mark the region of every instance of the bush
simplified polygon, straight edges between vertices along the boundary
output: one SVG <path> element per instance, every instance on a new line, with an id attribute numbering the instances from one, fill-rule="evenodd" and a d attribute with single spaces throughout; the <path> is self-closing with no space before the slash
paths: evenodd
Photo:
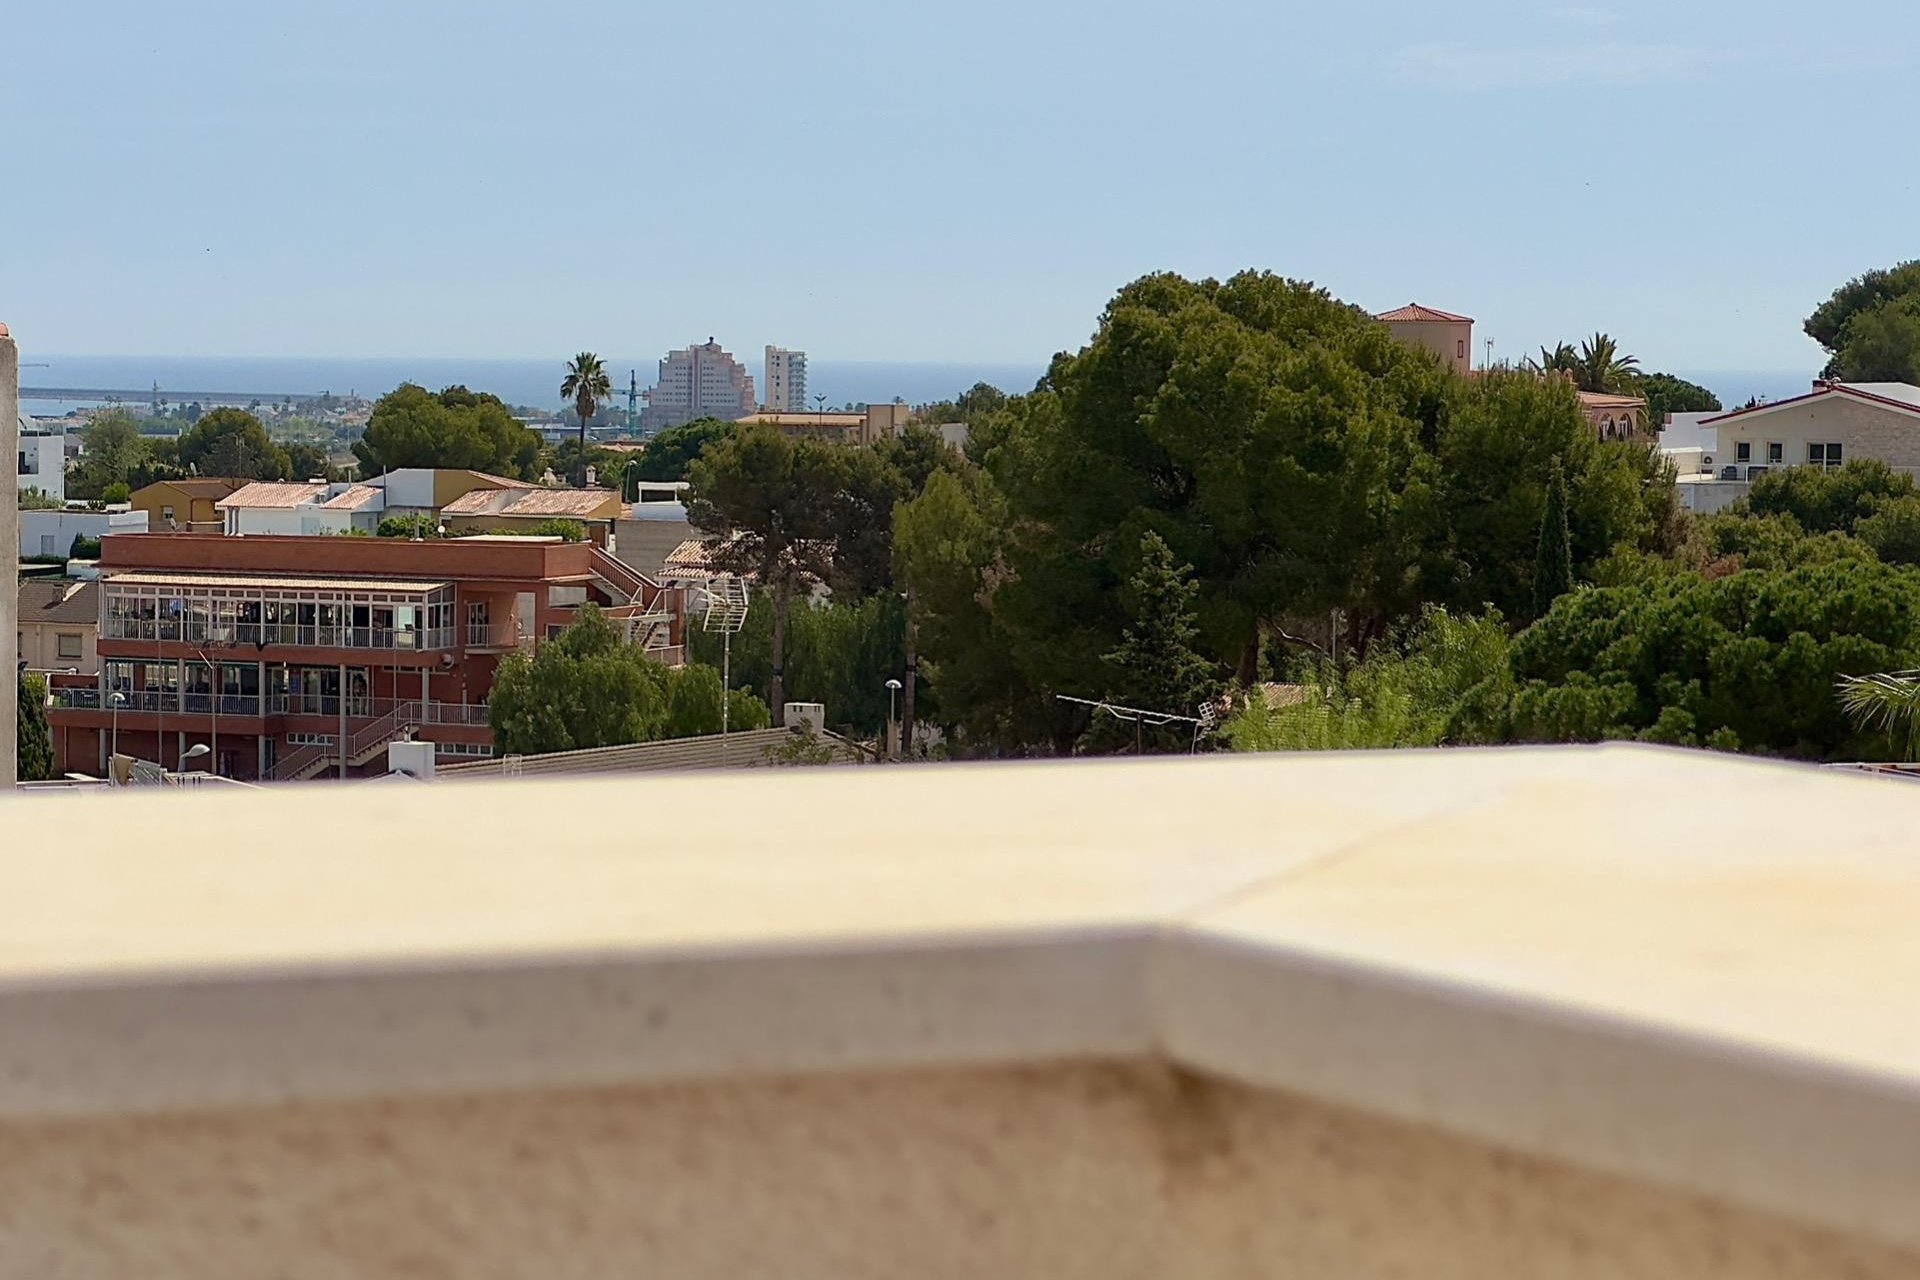
<path id="1" fill-rule="evenodd" d="M 388 517 L 381 520 L 376 529 L 375 536 L 381 538 L 420 539 L 437 539 L 445 536 L 437 522 L 432 517 L 425 515 Z"/>
<path id="2" fill-rule="evenodd" d="M 69 557 L 78 560 L 97 560 L 101 554 L 102 549 L 101 540 L 83 537 L 76 537 L 72 542 L 69 552 Z"/>

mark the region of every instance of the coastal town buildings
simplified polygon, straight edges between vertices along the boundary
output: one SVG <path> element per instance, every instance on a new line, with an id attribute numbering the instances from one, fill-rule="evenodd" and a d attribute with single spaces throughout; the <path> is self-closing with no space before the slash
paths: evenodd
<path id="1" fill-rule="evenodd" d="M 534 649 L 562 631 L 582 604 L 595 603 L 638 645 L 669 665 L 681 661 L 683 598 L 590 545 L 551 538 L 398 539 L 264 535 L 148 535 L 115 536 L 104 543 L 97 608 L 99 675 L 88 687 L 55 688 L 49 715 L 59 771 L 100 774 L 115 753 L 173 770 L 195 744 L 212 748 L 196 763 L 232 779 L 291 780 L 380 769 L 388 742 L 410 735 L 433 743 L 439 756 L 481 758 L 493 750 L 486 705 L 498 664 L 507 654 Z"/>
<path id="2" fill-rule="evenodd" d="M 798 412 L 807 409 L 807 357 L 805 352 L 768 345 L 765 349 L 763 390 L 765 410 L 773 412 Z"/>
<path id="3" fill-rule="evenodd" d="M 707 342 L 669 353 L 659 364 L 657 384 L 643 393 L 646 403 L 641 415 L 642 433 L 650 434 L 706 416 L 729 422 L 755 412 L 758 407 L 753 380 L 742 364 L 710 337 Z"/>

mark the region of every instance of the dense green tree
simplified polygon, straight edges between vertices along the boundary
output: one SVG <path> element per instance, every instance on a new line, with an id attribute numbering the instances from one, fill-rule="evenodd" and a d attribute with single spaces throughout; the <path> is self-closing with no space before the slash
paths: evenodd
<path id="1" fill-rule="evenodd" d="M 18 780 L 23 782 L 47 780 L 54 777 L 53 747 L 46 707 L 47 693 L 46 680 L 40 675 L 21 671 L 18 678 L 17 696 L 18 714 Z"/>
<path id="2" fill-rule="evenodd" d="M 1920 329 L 1914 322 L 1920 315 L 1920 261 L 1907 261 L 1888 269 L 1871 270 L 1843 284 L 1805 320 L 1805 332 L 1830 353 L 1826 375 L 1854 381 L 1915 381 L 1915 364 L 1920 347 Z"/>
<path id="3" fill-rule="evenodd" d="M 1845 339 L 1830 372 L 1848 382 L 1897 382 L 1920 385 L 1920 293 L 1893 303 L 1884 304 L 1855 316 L 1848 326 Z"/>
<path id="4" fill-rule="evenodd" d="M 1092 343 L 1076 355 L 1059 355 L 1039 388 L 976 428 L 978 450 L 1014 513 L 994 608 L 1032 685 L 1064 693 L 1097 694 L 1101 655 L 1114 649 L 1126 620 L 1119 601 L 1141 535 L 1154 531 L 1195 571 L 1201 652 L 1248 677 L 1253 674 L 1262 626 L 1281 616 L 1347 608 L 1356 630 L 1371 634 L 1415 602 L 1422 540 L 1435 526 L 1433 459 L 1419 444 L 1443 412 L 1447 373 L 1425 354 L 1397 342 L 1370 316 L 1307 284 L 1246 272 L 1224 283 L 1157 274 L 1128 285 L 1110 303 Z"/>
<path id="5" fill-rule="evenodd" d="M 1198 631 L 1192 606 L 1199 587 L 1192 581 L 1190 566 L 1178 564 L 1164 540 L 1150 530 L 1139 540 L 1138 567 L 1124 592 L 1129 618 L 1118 646 L 1103 657 L 1111 672 L 1108 700 L 1143 710 L 1194 716 L 1218 695 L 1221 684 L 1216 666 L 1194 649 Z M 1144 749 L 1149 742 L 1158 750 L 1179 750 L 1191 742 L 1192 729 L 1185 725 L 1149 730 L 1143 723 L 1134 722 L 1135 749 Z"/>
<path id="6" fill-rule="evenodd" d="M 1551 464 L 1539 534 L 1533 584 L 1536 615 L 1545 613 L 1556 599 L 1570 591 L 1574 584 L 1566 483 L 1560 460 L 1556 457 Z"/>
<path id="7" fill-rule="evenodd" d="M 125 408 L 115 407 L 95 413 L 81 433 L 85 461 L 98 477 L 100 486 L 117 481 L 127 481 L 131 472 L 146 456 L 148 447 L 131 412 Z"/>
<path id="8" fill-rule="evenodd" d="M 678 427 L 661 431 L 648 441 L 632 473 L 634 479 L 667 482 L 684 480 L 689 466 L 708 447 L 730 436 L 735 431 L 735 424 L 712 418 L 701 418 Z"/>
<path id="9" fill-rule="evenodd" d="M 1920 566 L 1920 495 L 1909 494 L 1904 496 L 1882 500 L 1876 507 L 1874 514 L 1858 520 L 1854 527 L 1854 535 L 1884 563 Z"/>
<path id="10" fill-rule="evenodd" d="M 542 447 L 539 436 L 516 420 L 506 405 L 496 397 L 455 385 L 435 394 L 408 382 L 376 401 L 365 431 L 352 448 L 364 477 L 403 467 L 471 469 L 518 478 L 535 479 Z"/>
<path id="11" fill-rule="evenodd" d="M 856 601 L 799 602 L 792 608 L 783 656 L 784 692 L 788 700 L 822 703 L 829 723 L 859 735 L 878 734 L 889 710 L 885 680 L 897 677 L 902 668 L 904 605 L 896 596 L 880 595 Z M 737 694 L 742 688 L 769 689 L 771 681 L 773 604 L 770 594 L 762 590 L 753 594 L 745 626 L 732 642 L 731 673 Z M 722 662 L 722 636 L 699 629 L 698 624 L 688 627 L 689 655 L 695 662 L 718 670 Z"/>
<path id="12" fill-rule="evenodd" d="M 437 539 L 444 536 L 437 521 L 429 514 L 406 516 L 390 516 L 382 519 L 376 529 L 375 536 L 381 538 L 414 539 Z"/>
<path id="13" fill-rule="evenodd" d="M 489 719 L 501 754 L 528 754 L 627 744 L 720 731 L 718 672 L 700 665 L 668 669 L 623 639 L 618 629 L 594 606 L 581 607 L 573 624 L 533 655 L 515 654 L 502 661 L 489 702 Z M 731 730 L 764 728 L 770 721 L 764 703 L 736 691 L 730 699 Z"/>
<path id="14" fill-rule="evenodd" d="M 288 462 L 288 477 L 300 480 L 319 479 L 331 481 L 338 477 L 325 450 L 314 445 L 295 442 L 285 446 Z"/>
<path id="15" fill-rule="evenodd" d="M 1420 586 L 1421 599 L 1468 614 L 1490 604 L 1511 620 L 1526 621 L 1536 616 L 1534 584 L 1539 536 L 1553 464 L 1558 459 L 1565 485 L 1574 579 L 1591 576 L 1595 565 L 1623 546 L 1665 551 L 1677 524 L 1672 483 L 1656 456 L 1641 444 L 1599 441 L 1582 414 L 1572 387 L 1563 380 L 1499 370 L 1451 384 L 1433 446 L 1437 465 L 1428 526 L 1433 532 Z"/>
<path id="16" fill-rule="evenodd" d="M 1849 722 L 1834 691 L 1840 677 L 1912 668 L 1920 657 L 1920 573 L 1867 560 L 1839 560 L 1780 571 L 1748 570 L 1713 579 L 1677 574 L 1564 595 L 1541 621 L 1514 640 L 1512 662 L 1518 687 L 1513 704 L 1512 735 L 1523 742 L 1637 737 L 1686 745 L 1713 745 L 1814 759 L 1856 756 L 1872 747 Z"/>
<path id="17" fill-rule="evenodd" d="M 1654 430 L 1662 429 L 1669 414 L 1718 412 L 1724 406 L 1711 390 L 1668 373 L 1656 372 L 1642 375 L 1630 383 L 1632 392 L 1646 398 L 1648 406 L 1648 422 Z"/>
<path id="18" fill-rule="evenodd" d="M 741 429 L 709 447 L 688 469 L 687 505 L 690 522 L 712 540 L 714 564 L 727 573 L 751 577 L 772 596 L 771 674 L 766 688 L 774 724 L 784 724 L 784 657 L 788 622 L 793 603 L 830 574 L 831 539 L 843 468 L 838 447 L 809 439 L 793 441 L 768 426 Z"/>
<path id="19" fill-rule="evenodd" d="M 1011 640 L 991 607 L 1004 552 L 1008 516 L 1004 500 L 986 472 L 970 468 L 931 475 L 922 494 L 896 509 L 893 546 L 897 577 L 909 587 L 913 630 L 929 658 L 919 670 L 949 726 L 961 731 L 977 748 L 1016 751 L 1046 736 L 1052 724 L 1052 709 L 1012 656 Z"/>
<path id="20" fill-rule="evenodd" d="M 1817 467 L 1789 467 L 1772 471 L 1753 481 L 1746 508 L 1758 516 L 1781 514 L 1792 516 L 1802 528 L 1811 533 L 1837 532 L 1851 534 L 1860 521 L 1874 514 L 1887 502 L 1915 496 L 1918 491 L 1912 476 L 1894 472 L 1886 463 L 1876 460 L 1854 460 L 1831 472 Z"/>
<path id="21" fill-rule="evenodd" d="M 207 413 L 179 437 L 178 450 L 179 463 L 196 474 L 255 480 L 280 480 L 291 476 L 291 464 L 286 450 L 275 444 L 255 415 L 236 408 L 219 408 Z"/>
<path id="22" fill-rule="evenodd" d="M 590 352 L 580 352 L 570 362 L 560 388 L 561 396 L 571 400 L 579 421 L 576 462 L 582 469 L 587 449 L 587 428 L 599 405 L 612 395 L 610 380 L 598 355 Z M 572 483 L 584 483 L 577 476 Z"/>

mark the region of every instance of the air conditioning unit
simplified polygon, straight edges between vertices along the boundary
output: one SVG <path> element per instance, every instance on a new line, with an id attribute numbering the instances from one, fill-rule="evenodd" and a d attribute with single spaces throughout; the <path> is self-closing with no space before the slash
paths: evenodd
<path id="1" fill-rule="evenodd" d="M 1739 467 L 1729 465 L 1723 468 L 1720 473 L 1721 480 L 1734 481 L 1739 479 Z"/>

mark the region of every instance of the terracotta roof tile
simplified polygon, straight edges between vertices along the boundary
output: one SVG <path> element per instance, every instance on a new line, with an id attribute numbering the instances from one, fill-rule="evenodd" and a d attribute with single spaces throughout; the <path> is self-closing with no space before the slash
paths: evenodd
<path id="1" fill-rule="evenodd" d="M 256 481 L 248 484 L 216 502 L 216 508 L 280 508 L 289 509 L 303 505 L 324 494 L 328 486 L 324 484 Z"/>
<path id="2" fill-rule="evenodd" d="M 1411 302 L 1406 306 L 1378 314 L 1375 318 L 1383 322 L 1430 322 L 1473 323 L 1472 318 L 1427 307 Z"/>

